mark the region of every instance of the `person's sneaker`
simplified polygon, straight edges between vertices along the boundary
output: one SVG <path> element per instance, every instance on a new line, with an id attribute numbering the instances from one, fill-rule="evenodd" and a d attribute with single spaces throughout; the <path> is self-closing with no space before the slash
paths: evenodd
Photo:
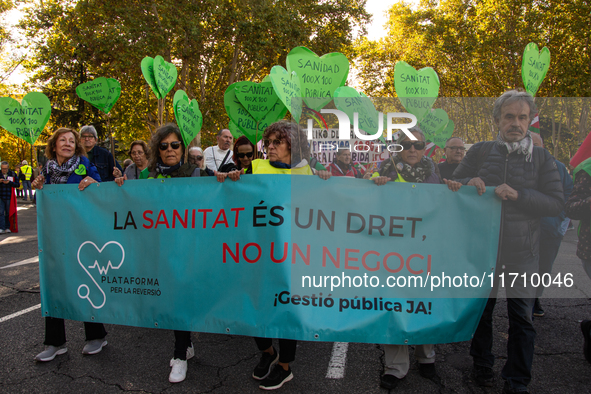
<path id="1" fill-rule="evenodd" d="M 107 341 L 103 338 L 104 339 L 98 339 L 87 341 L 82 351 L 82 354 L 89 355 L 93 355 L 98 353 L 101 352 L 102 348 L 107 345 Z"/>
<path id="2" fill-rule="evenodd" d="M 273 369 L 267 378 L 264 379 L 258 387 L 265 390 L 272 390 L 280 388 L 285 383 L 293 379 L 293 375 L 290 368 L 288 366 L 288 370 L 284 370 L 281 365 L 276 364 Z"/>
<path id="3" fill-rule="evenodd" d="M 545 313 L 541 306 L 538 298 L 536 298 L 533 309 L 533 316 L 536 317 L 542 317 L 546 314 Z"/>
<path id="4" fill-rule="evenodd" d="M 440 383 L 440 379 L 438 375 L 435 367 L 435 363 L 419 363 L 419 372 L 422 377 L 433 381 L 438 384 Z"/>
<path id="5" fill-rule="evenodd" d="M 511 388 L 507 381 L 505 382 L 502 393 L 505 394 L 529 394 L 529 393 L 526 388 L 522 389 L 515 389 Z"/>
<path id="6" fill-rule="evenodd" d="M 1 230 L 0 228 L 0 234 L 4 234 L 5 232 L 5 230 Z"/>
<path id="7" fill-rule="evenodd" d="M 493 385 L 494 374 L 492 368 L 490 367 L 475 365 L 474 368 L 474 375 L 477 385 L 487 387 L 492 387 Z"/>
<path id="8" fill-rule="evenodd" d="M 396 388 L 398 384 L 402 379 L 390 374 L 385 374 L 381 376 L 380 381 L 380 386 L 387 389 L 391 390 Z"/>
<path id="9" fill-rule="evenodd" d="M 11 230 L 10 229 L 6 229 L 5 231 L 4 229 L 4 233 L 11 233 Z"/>
<path id="10" fill-rule="evenodd" d="M 36 361 L 45 362 L 50 361 L 54 359 L 56 355 L 60 355 L 65 353 L 67 352 L 67 348 L 65 344 L 64 345 L 58 346 L 50 346 L 52 345 L 45 346 L 45 350 L 37 355 L 36 355 L 35 359 Z"/>
<path id="11" fill-rule="evenodd" d="M 169 377 L 169 382 L 174 383 L 181 382 L 185 380 L 188 366 L 187 361 L 176 358 L 177 359 L 171 359 L 170 363 L 170 367 L 172 367 Z"/>
<path id="12" fill-rule="evenodd" d="M 585 320 L 580 323 L 581 328 L 584 338 L 584 348 L 583 350 L 585 358 L 590 364 L 591 362 L 591 320 Z"/>
<path id="13" fill-rule="evenodd" d="M 192 342 L 190 346 L 190 347 L 187 348 L 186 355 L 186 360 L 188 360 L 194 357 L 195 355 L 195 353 L 194 348 Z"/>
<path id="14" fill-rule="evenodd" d="M 252 377 L 257 380 L 263 380 L 271 373 L 273 365 L 277 363 L 279 359 L 279 355 L 275 348 L 273 347 L 274 354 L 272 355 L 266 352 L 263 352 L 258 365 L 255 368 L 253 372 Z"/>

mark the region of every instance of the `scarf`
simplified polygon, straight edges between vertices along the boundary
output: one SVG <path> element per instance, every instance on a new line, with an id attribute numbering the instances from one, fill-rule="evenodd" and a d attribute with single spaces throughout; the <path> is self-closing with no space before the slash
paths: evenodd
<path id="1" fill-rule="evenodd" d="M 516 152 L 524 155 L 527 162 L 532 162 L 533 145 L 533 141 L 531 137 L 531 132 L 528 130 L 525 137 L 521 141 L 515 142 L 508 142 L 502 139 L 500 133 L 498 134 L 497 139 L 497 143 L 501 146 L 505 146 L 509 154 Z"/>
<path id="2" fill-rule="evenodd" d="M 427 156 L 423 156 L 419 162 L 413 167 L 403 162 L 399 155 L 393 158 L 397 172 L 403 177 L 405 181 L 413 183 L 421 183 L 432 174 L 432 170 L 431 161 Z"/>
<path id="3" fill-rule="evenodd" d="M 80 162 L 80 156 L 74 155 L 60 166 L 56 160 L 49 160 L 46 165 L 46 172 L 50 179 L 50 184 L 65 184 L 70 176 L 78 166 Z"/>
<path id="4" fill-rule="evenodd" d="M 158 158 L 158 160 L 156 164 L 156 173 L 159 173 L 165 176 L 169 175 L 173 172 L 179 169 L 183 163 L 183 162 L 182 158 L 180 162 L 173 166 L 165 166 L 162 162 L 160 158 Z"/>
<path id="5" fill-rule="evenodd" d="M 305 159 L 294 165 L 290 165 L 282 162 L 272 161 L 269 162 L 273 167 L 278 168 L 286 169 L 295 168 L 300 168 L 305 166 L 309 163 Z"/>

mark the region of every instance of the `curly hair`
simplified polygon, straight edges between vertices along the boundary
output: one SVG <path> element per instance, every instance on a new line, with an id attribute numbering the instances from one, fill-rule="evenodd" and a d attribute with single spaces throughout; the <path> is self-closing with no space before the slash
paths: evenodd
<path id="1" fill-rule="evenodd" d="M 238 148 L 241 146 L 246 145 L 251 146 L 254 156 L 255 149 L 254 145 L 253 145 L 247 137 L 243 135 L 237 139 L 234 145 L 233 154 L 233 160 L 236 165 L 238 169 L 242 169 L 241 167 L 241 163 L 238 157 Z"/>
<path id="2" fill-rule="evenodd" d="M 285 120 L 281 120 L 270 125 L 266 128 L 263 135 L 263 139 L 268 139 L 271 134 L 275 134 L 276 138 L 286 140 L 288 148 L 291 154 L 292 164 L 296 164 L 304 160 L 310 160 L 310 150 L 306 134 L 299 126 L 299 125 L 293 122 Z"/>
<path id="3" fill-rule="evenodd" d="M 134 146 L 139 145 L 141 146 L 143 150 L 147 160 L 149 160 L 151 156 L 150 153 L 148 146 L 143 140 L 136 140 L 131 143 L 129 151 L 129 156 L 131 156 L 131 153 Z"/>
<path id="4" fill-rule="evenodd" d="M 159 144 L 169 135 L 174 133 L 181 143 L 182 154 L 181 159 L 185 153 L 185 145 L 183 140 L 182 135 L 177 125 L 173 123 L 168 123 L 158 128 L 155 133 L 152 137 L 150 143 L 150 157 L 149 170 L 153 172 L 156 168 L 156 165 L 160 156 Z"/>
<path id="5" fill-rule="evenodd" d="M 56 147 L 57 141 L 61 135 L 71 132 L 75 138 L 75 150 L 74 155 L 81 156 L 86 156 L 86 152 L 83 146 L 82 146 L 79 133 L 73 128 L 60 128 L 55 131 L 53 135 L 49 138 L 47 142 L 47 146 L 45 150 L 45 155 L 48 159 L 52 160 L 56 160 Z"/>

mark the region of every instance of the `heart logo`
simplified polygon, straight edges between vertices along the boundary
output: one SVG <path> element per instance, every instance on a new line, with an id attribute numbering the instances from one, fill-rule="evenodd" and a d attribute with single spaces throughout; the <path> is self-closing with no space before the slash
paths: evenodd
<path id="1" fill-rule="evenodd" d="M 47 96 L 39 92 L 31 92 L 24 96 L 21 103 L 14 99 L 9 97 L 0 97 L 0 125 L 11 133 L 29 143 L 34 144 L 48 122 L 51 115 L 51 104 Z"/>
<path id="2" fill-rule="evenodd" d="M 526 91 L 534 97 L 546 75 L 550 64 L 550 50 L 545 46 L 540 52 L 536 43 L 529 43 L 525 48 L 522 61 L 522 78 Z"/>
<path id="3" fill-rule="evenodd" d="M 156 56 L 154 59 L 153 66 L 154 76 L 156 84 L 160 93 L 160 97 L 163 98 L 168 94 L 176 84 L 177 76 L 177 70 L 175 65 L 171 63 L 165 61 L 162 56 Z"/>
<path id="4" fill-rule="evenodd" d="M 238 130 L 244 134 L 254 145 L 260 140 L 266 127 L 275 122 L 282 119 L 287 112 L 287 107 L 282 102 L 278 101 L 273 105 L 271 109 L 260 121 L 256 121 L 244 107 L 236 96 L 236 82 L 227 88 L 224 95 L 224 103 L 226 111 L 231 121 L 237 126 Z"/>
<path id="5" fill-rule="evenodd" d="M 121 85 L 116 79 L 112 78 L 99 77 L 94 80 L 78 85 L 76 89 L 77 95 L 83 100 L 88 102 L 95 107 L 106 114 L 109 113 L 121 95 Z"/>
<path id="6" fill-rule="evenodd" d="M 379 118 L 380 114 L 376 109 L 372 100 L 362 93 L 361 94 L 351 87 L 338 87 L 334 93 L 334 101 L 336 108 L 347 114 L 352 125 L 354 121 L 354 113 L 358 113 L 358 128 L 364 131 L 368 134 L 376 134 L 379 129 Z M 384 123 L 382 123 L 382 132 L 383 128 Z"/>
<path id="7" fill-rule="evenodd" d="M 416 116 L 419 122 L 428 114 L 438 96 L 440 84 L 439 78 L 436 72 L 430 67 L 423 68 L 418 71 L 404 61 L 398 61 L 395 66 L 394 79 L 396 92 L 402 104 L 407 111 Z"/>
<path id="8" fill-rule="evenodd" d="M 86 175 L 86 169 L 85 165 L 81 164 L 80 163 L 76 169 L 75 169 L 74 173 L 80 176 L 82 176 Z"/>
<path id="9" fill-rule="evenodd" d="M 141 62 L 141 70 L 144 77 L 146 81 L 149 85 L 157 98 L 160 99 L 162 98 L 158 89 L 154 75 L 154 59 L 151 57 L 145 57 Z"/>
<path id="10" fill-rule="evenodd" d="M 271 70 L 270 75 L 268 76 L 278 97 L 291 113 L 292 118 L 299 122 L 302 111 L 302 96 L 300 83 L 296 71 L 289 73 L 281 66 L 274 66 Z"/>
<path id="11" fill-rule="evenodd" d="M 274 90 L 271 82 L 256 83 L 248 81 L 243 81 L 235 84 L 236 94 L 237 98 L 243 106 L 256 121 L 262 120 L 266 114 L 270 111 L 277 101 L 278 97 Z"/>
<path id="12" fill-rule="evenodd" d="M 289 52 L 286 59 L 287 72 L 292 73 L 294 70 L 299 78 L 302 96 L 306 104 L 311 108 L 318 111 L 333 99 L 335 90 L 346 83 L 349 70 L 349 62 L 346 56 L 341 53 L 334 52 L 326 54 L 320 57 L 306 47 L 296 47 Z"/>
<path id="13" fill-rule="evenodd" d="M 176 119 L 182 135 L 185 146 L 188 146 L 201 130 L 203 122 L 203 117 L 199 107 L 198 102 L 194 99 L 190 101 L 186 93 L 182 90 L 178 90 L 175 94 L 173 100 L 173 106 Z"/>
<path id="14" fill-rule="evenodd" d="M 449 121 L 448 114 L 443 109 L 439 109 L 431 110 L 421 121 L 419 126 L 424 133 L 427 140 L 435 143 L 434 139 L 441 134 L 444 130 Z"/>
<path id="15" fill-rule="evenodd" d="M 99 276 L 108 274 L 109 269 L 119 269 L 123 263 L 125 258 L 125 251 L 121 244 L 115 241 L 110 241 L 106 243 L 100 249 L 93 241 L 86 241 L 80 245 L 77 254 L 77 259 L 79 264 L 99 290 L 102 295 L 102 301 L 100 296 L 95 296 L 96 292 L 91 292 L 89 286 L 85 284 L 81 284 L 78 288 L 78 296 L 83 299 L 87 299 L 93 308 L 98 309 L 102 308 L 106 302 L 106 295 L 94 277 L 89 270 L 97 269 Z"/>

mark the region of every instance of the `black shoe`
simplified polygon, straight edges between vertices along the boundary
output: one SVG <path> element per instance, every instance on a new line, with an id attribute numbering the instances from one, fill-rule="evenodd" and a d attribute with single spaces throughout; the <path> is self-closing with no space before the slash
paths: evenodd
<path id="1" fill-rule="evenodd" d="M 390 374 L 385 374 L 381 376 L 380 381 L 380 386 L 387 389 L 392 389 L 396 388 L 398 384 L 402 379 Z"/>
<path id="2" fill-rule="evenodd" d="M 478 365 L 474 365 L 474 375 L 476 382 L 478 386 L 491 387 L 493 386 L 493 382 L 494 376 L 493 371 L 491 367 L 480 366 Z"/>
<path id="3" fill-rule="evenodd" d="M 584 345 L 583 352 L 586 360 L 590 363 L 591 363 L 591 320 L 585 320 L 581 322 L 581 328 L 584 338 Z"/>
<path id="4" fill-rule="evenodd" d="M 502 393 L 505 394 L 529 394 L 529 391 L 528 393 L 527 389 L 520 390 L 512 389 L 507 382 L 505 382 Z"/>
<path id="5" fill-rule="evenodd" d="M 431 380 L 436 383 L 440 385 L 440 378 L 437 373 L 435 366 L 435 363 L 427 363 L 425 364 L 419 363 L 419 372 L 422 377 Z"/>
<path id="6" fill-rule="evenodd" d="M 538 298 L 536 298 L 535 303 L 533 309 L 533 316 L 536 317 L 542 317 L 546 314 L 545 313 L 541 306 Z"/>
<path id="7" fill-rule="evenodd" d="M 293 375 L 289 366 L 287 371 L 280 365 L 275 365 L 274 369 L 271 372 L 268 377 L 263 380 L 259 386 L 259 388 L 266 390 L 272 390 L 280 388 L 285 383 L 293 379 Z"/>
<path id="8" fill-rule="evenodd" d="M 253 372 L 252 377 L 257 380 L 262 380 L 266 378 L 270 373 L 272 369 L 273 365 L 277 363 L 279 359 L 279 355 L 275 348 L 273 348 L 274 353 L 272 355 L 266 352 L 263 352 L 258 365 L 255 368 Z"/>

